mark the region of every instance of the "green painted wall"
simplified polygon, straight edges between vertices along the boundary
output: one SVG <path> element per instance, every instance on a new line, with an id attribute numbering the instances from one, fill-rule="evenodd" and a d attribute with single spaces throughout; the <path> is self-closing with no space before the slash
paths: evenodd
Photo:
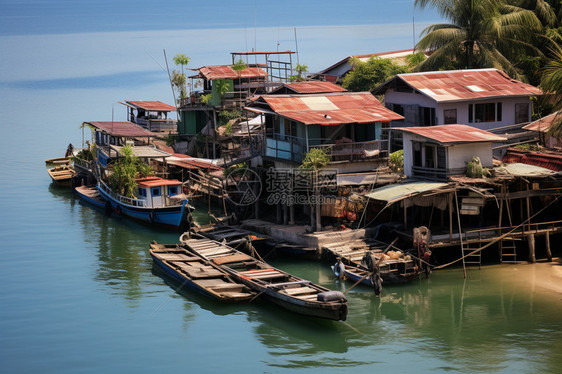
<path id="1" fill-rule="evenodd" d="M 178 126 L 178 130 L 179 134 L 188 135 L 195 135 L 201 132 L 208 120 L 205 112 L 201 111 L 182 111 L 181 114 L 181 122 Z"/>

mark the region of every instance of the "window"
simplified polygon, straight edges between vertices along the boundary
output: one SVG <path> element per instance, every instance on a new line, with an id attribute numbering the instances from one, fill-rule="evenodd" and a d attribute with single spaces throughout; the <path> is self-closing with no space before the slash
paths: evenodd
<path id="1" fill-rule="evenodd" d="M 412 142 L 413 148 L 413 160 L 414 166 L 418 166 L 420 167 L 422 166 L 422 162 L 421 143 L 419 142 L 414 142 L 416 141 Z"/>
<path id="2" fill-rule="evenodd" d="M 141 197 L 145 197 L 147 196 L 147 192 L 145 188 L 143 188 L 139 187 L 138 191 L 138 195 Z"/>
<path id="3" fill-rule="evenodd" d="M 425 145 L 425 167 L 428 168 L 436 168 L 436 147 L 431 145 Z"/>
<path id="4" fill-rule="evenodd" d="M 178 190 L 177 186 L 172 186 L 168 187 L 168 192 L 170 196 L 176 195 L 178 194 Z"/>
<path id="5" fill-rule="evenodd" d="M 457 110 L 455 109 L 446 109 L 448 110 L 444 110 L 444 124 L 456 124 L 457 122 Z"/>
<path id="6" fill-rule="evenodd" d="M 515 104 L 515 123 L 519 123 L 528 122 L 529 120 L 529 104 L 527 103 L 522 103 L 518 104 Z"/>
<path id="7" fill-rule="evenodd" d="M 485 103 L 483 104 L 469 104 L 469 123 L 494 122 L 502 120 L 501 110 L 502 108 L 501 103 Z"/>
<path id="8" fill-rule="evenodd" d="M 160 187 L 155 187 L 151 189 L 152 195 L 153 197 L 157 197 L 161 195 L 161 192 Z"/>
<path id="9" fill-rule="evenodd" d="M 392 110 L 396 113 L 403 116 L 404 114 L 404 109 L 403 105 L 399 104 L 393 104 L 393 106 Z"/>

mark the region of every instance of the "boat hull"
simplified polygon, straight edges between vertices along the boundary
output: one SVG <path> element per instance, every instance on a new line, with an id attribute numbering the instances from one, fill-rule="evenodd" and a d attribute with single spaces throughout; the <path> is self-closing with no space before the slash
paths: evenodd
<path id="1" fill-rule="evenodd" d="M 90 187 L 80 186 L 75 188 L 75 190 L 81 200 L 82 201 L 90 205 L 100 209 L 105 209 L 105 200 L 101 196 L 95 187 Z"/>
<path id="2" fill-rule="evenodd" d="M 128 217 L 132 219 L 153 225 L 160 226 L 172 229 L 183 229 L 188 223 L 186 218 L 188 210 L 188 206 L 187 200 L 184 200 L 181 205 L 158 208 L 147 208 L 127 205 L 114 199 L 111 195 L 107 194 L 104 190 L 98 187 L 99 193 L 106 202 L 106 209 L 110 209 L 120 215 Z"/>
<path id="3" fill-rule="evenodd" d="M 184 286 L 205 296 L 222 302 L 233 303 L 249 301 L 256 296 L 251 290 L 242 284 L 234 284 L 231 279 L 226 280 L 227 275 L 223 272 L 218 272 L 218 270 L 213 270 L 217 273 L 200 278 L 193 279 L 181 273 L 160 258 L 161 254 L 153 252 L 153 245 L 158 246 L 154 241 L 151 247 L 150 252 L 153 262 L 156 266 L 164 275 L 169 277 L 181 284 L 180 289 Z M 220 284 L 216 284 L 214 290 L 202 286 L 203 283 L 210 287 L 208 282 L 213 280 L 223 282 Z M 204 264 L 193 260 L 195 267 L 204 267 Z M 225 289 L 225 285 L 228 287 L 226 292 L 217 292 L 217 290 Z M 237 289 L 235 292 L 229 285 Z M 182 259 L 176 262 L 182 262 Z M 191 259 L 186 261 L 190 263 Z"/>

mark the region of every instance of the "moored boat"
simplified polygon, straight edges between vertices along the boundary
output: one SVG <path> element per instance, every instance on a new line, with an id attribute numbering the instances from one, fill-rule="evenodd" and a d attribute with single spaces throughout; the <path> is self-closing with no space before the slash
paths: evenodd
<path id="1" fill-rule="evenodd" d="M 101 197 L 97 188 L 93 186 L 79 186 L 74 188 L 75 190 L 81 200 L 95 207 L 103 209 L 105 208 L 106 201 Z"/>
<path id="2" fill-rule="evenodd" d="M 56 166 L 57 167 L 46 169 L 53 182 L 60 185 L 66 185 L 70 186 L 72 182 L 72 178 L 77 174 L 73 167 L 69 164 L 64 164 L 66 165 Z"/>
<path id="3" fill-rule="evenodd" d="M 150 245 L 149 251 L 155 264 L 166 274 L 182 284 L 198 292 L 213 298 L 222 302 L 238 302 L 249 301 L 256 296 L 255 292 L 245 285 L 234 280 L 229 274 L 203 258 L 189 251 L 189 249 L 177 245 L 159 244 L 154 240 Z"/>
<path id="4" fill-rule="evenodd" d="M 184 234 L 181 238 L 182 244 L 193 252 L 204 258 L 212 261 L 230 274 L 233 278 L 249 287 L 274 303 L 290 311 L 309 316 L 334 320 L 345 320 L 347 316 L 347 300 L 344 294 L 337 291 L 333 291 L 296 276 L 290 274 L 245 254 L 224 244 L 205 238 L 189 238 Z"/>
<path id="5" fill-rule="evenodd" d="M 155 177 L 146 177 L 148 178 L 137 179 L 138 189 L 138 198 L 132 198 L 115 193 L 103 180 L 98 181 L 97 188 L 101 196 L 105 199 L 108 210 L 112 210 L 121 215 L 153 225 L 161 226 L 173 229 L 177 229 L 184 228 L 188 225 L 190 216 L 187 196 L 182 193 L 181 182 L 177 180 L 172 180 Z"/>
<path id="6" fill-rule="evenodd" d="M 48 159 L 45 161 L 46 165 L 62 165 L 69 164 L 71 161 L 71 157 L 60 157 L 58 158 L 54 158 Z"/>
<path id="7" fill-rule="evenodd" d="M 338 260 L 332 269 L 337 278 L 342 279 L 348 279 L 354 282 L 361 280 L 362 284 L 372 287 L 377 295 L 382 291 L 382 284 L 399 284 L 409 282 L 418 277 L 420 273 L 420 269 L 410 255 L 405 255 L 403 251 L 393 246 L 394 242 L 388 245 L 384 243 L 376 241 L 367 242 L 363 241 L 331 244 L 324 247 L 325 251 Z"/>

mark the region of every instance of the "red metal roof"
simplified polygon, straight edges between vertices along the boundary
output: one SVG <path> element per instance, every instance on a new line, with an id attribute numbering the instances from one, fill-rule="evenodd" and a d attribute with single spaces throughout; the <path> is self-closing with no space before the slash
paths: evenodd
<path id="1" fill-rule="evenodd" d="M 158 101 L 126 101 L 126 103 L 127 103 L 134 107 L 143 109 L 149 111 L 160 111 L 164 112 L 175 111 L 177 107 Z"/>
<path id="2" fill-rule="evenodd" d="M 267 72 L 262 69 L 258 67 L 248 67 L 242 71 L 238 72 L 232 69 L 232 65 L 217 65 L 213 66 L 205 66 L 198 69 L 199 74 L 208 80 L 223 79 L 228 79 L 247 78 L 266 77 L 268 76 Z"/>
<path id="3" fill-rule="evenodd" d="M 307 81 L 303 82 L 297 82 L 285 84 L 285 86 L 297 93 L 319 93 L 342 92 L 347 92 L 347 90 L 340 86 L 331 82 L 321 81 Z"/>
<path id="4" fill-rule="evenodd" d="M 180 185 L 183 183 L 178 180 L 165 179 L 157 177 L 148 177 L 141 179 L 137 179 L 138 186 L 150 188 L 151 187 L 175 185 Z"/>
<path id="5" fill-rule="evenodd" d="M 562 111 L 558 111 L 551 114 L 533 122 L 523 127 L 523 129 L 531 131 L 542 132 L 544 133 L 548 131 L 553 123 L 557 120 L 562 120 Z"/>
<path id="6" fill-rule="evenodd" d="M 378 94 L 384 92 L 389 88 L 390 83 L 397 79 L 401 80 L 413 88 L 438 102 L 451 102 L 504 97 L 525 97 L 537 95 L 542 95 L 542 91 L 534 86 L 521 82 L 511 78 L 502 71 L 495 69 L 473 69 L 471 70 L 439 71 L 416 73 L 400 74 L 375 88 L 373 92 Z"/>
<path id="7" fill-rule="evenodd" d="M 85 123 L 90 125 L 109 134 L 113 136 L 124 137 L 153 137 L 156 135 L 151 132 L 136 124 L 131 122 L 101 121 L 91 121 Z"/>
<path id="8" fill-rule="evenodd" d="M 338 125 L 348 123 L 364 123 L 387 122 L 394 120 L 400 120 L 404 118 L 400 115 L 384 107 L 373 95 L 368 92 L 341 92 L 332 94 L 284 95 L 265 95 L 261 97 L 270 107 L 274 111 L 280 115 L 308 125 L 314 124 L 325 125 Z"/>
<path id="9" fill-rule="evenodd" d="M 542 152 L 517 150 L 510 147 L 501 160 L 506 163 L 522 163 L 541 167 L 556 171 L 562 171 L 562 154 L 546 153 Z"/>
<path id="10" fill-rule="evenodd" d="M 458 124 L 454 124 L 452 125 L 446 125 L 423 127 L 406 127 L 394 128 L 391 130 L 397 130 L 422 136 L 426 138 L 431 139 L 443 144 L 465 143 L 484 142 L 490 142 L 505 141 L 507 138 L 470 126 Z"/>

